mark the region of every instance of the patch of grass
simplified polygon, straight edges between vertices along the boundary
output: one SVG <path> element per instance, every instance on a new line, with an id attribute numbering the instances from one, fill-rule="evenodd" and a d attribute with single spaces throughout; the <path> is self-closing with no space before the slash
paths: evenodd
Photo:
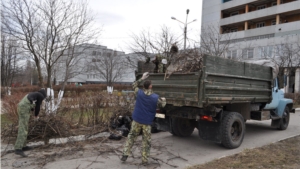
<path id="1" fill-rule="evenodd" d="M 189 167 L 186 169 L 206 169 L 211 168 L 226 169 L 230 168 L 231 169 L 247 169 L 251 168 L 255 169 L 257 168 L 261 169 L 280 168 L 288 168 L 292 169 L 296 168 L 300 168 L 300 135 L 295 137 L 291 138 L 275 143 L 258 148 L 252 149 L 246 149 L 242 152 L 238 154 L 233 155 L 219 159 L 200 165 Z"/>

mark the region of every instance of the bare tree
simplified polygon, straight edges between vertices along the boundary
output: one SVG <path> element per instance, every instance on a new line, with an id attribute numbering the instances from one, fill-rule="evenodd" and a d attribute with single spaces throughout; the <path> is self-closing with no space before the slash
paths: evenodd
<path id="1" fill-rule="evenodd" d="M 63 80 L 61 90 L 64 91 L 65 86 L 67 83 L 67 81 L 79 75 L 87 73 L 87 67 L 86 62 L 88 61 L 87 57 L 89 57 L 85 54 L 87 54 L 88 50 L 92 48 L 93 44 L 81 44 L 79 45 L 71 46 L 66 50 L 64 54 L 60 59 L 55 69 L 57 71 L 61 74 L 60 79 Z"/>
<path id="2" fill-rule="evenodd" d="M 133 33 L 131 35 L 132 41 L 133 42 L 129 43 L 128 47 L 132 53 L 138 54 L 139 58 L 127 58 L 131 66 L 135 67 L 137 66 L 136 61 L 136 59 L 141 60 L 149 59 L 155 54 L 160 54 L 164 55 L 167 59 L 170 59 L 171 55 L 170 50 L 171 46 L 176 43 L 178 47 L 182 44 L 176 40 L 179 40 L 175 38 L 175 36 L 168 27 L 164 26 L 161 26 L 161 28 L 159 32 L 153 32 L 152 33 L 150 29 L 146 30 L 142 30 L 139 34 Z"/>
<path id="3" fill-rule="evenodd" d="M 295 68 L 300 67 L 300 35 L 296 35 L 295 40 L 291 40 L 285 39 L 281 41 L 281 43 L 273 45 L 267 46 L 270 48 L 267 50 L 262 47 L 261 48 L 262 55 L 264 59 L 272 60 L 272 62 L 276 63 L 278 67 L 283 68 L 288 68 L 290 72 L 291 71 L 295 71 Z M 281 84 L 283 84 L 284 79 L 283 78 L 284 73 L 285 75 L 284 69 L 278 69 L 280 70 L 278 75 L 280 83 Z M 285 37 L 288 38 L 290 37 Z"/>
<path id="4" fill-rule="evenodd" d="M 226 32 L 222 34 L 221 32 L 220 34 L 220 30 L 218 25 L 205 25 L 207 26 L 203 26 L 202 29 L 200 37 L 200 53 L 202 54 L 206 54 L 214 56 L 225 57 L 226 52 L 230 49 L 230 45 L 232 42 L 232 33 L 228 33 Z"/>
<path id="5" fill-rule="evenodd" d="M 8 88 L 6 87 L 10 87 L 12 84 L 15 78 L 21 71 L 20 72 L 20 67 L 18 67 L 17 63 L 19 59 L 17 55 L 21 53 L 22 52 L 18 51 L 19 46 L 17 45 L 19 44 L 17 40 L 10 36 L 2 32 L 1 37 L 1 86 L 5 86 L 6 92 L 8 92 Z"/>
<path id="6" fill-rule="evenodd" d="M 84 0 L 75 0 L 71 1 L 63 0 L 43 0 L 39 1 L 27 0 L 11 0 L 6 3 L 3 3 L 3 11 L 6 21 L 4 25 L 8 33 L 23 42 L 23 48 L 31 54 L 36 64 L 39 77 L 40 86 L 43 86 L 42 67 L 43 64 L 46 68 L 47 76 L 47 87 L 51 87 L 51 81 L 54 65 L 58 62 L 59 58 L 63 56 L 65 51 L 76 44 L 87 42 L 93 37 L 97 36 L 99 33 L 99 29 L 94 28 L 93 25 L 94 18 L 89 15 L 90 11 L 88 11 L 88 3 Z"/>
<path id="7" fill-rule="evenodd" d="M 108 49 L 107 49 L 100 53 L 96 53 L 88 63 L 86 63 L 90 65 L 88 68 L 87 72 L 96 75 L 101 79 L 105 80 L 107 85 L 110 86 L 115 82 L 121 79 L 125 69 L 125 59 L 122 59 L 121 53 L 117 54 L 119 52 Z"/>
<path id="8" fill-rule="evenodd" d="M 36 68 L 35 64 L 32 60 L 28 59 L 26 62 L 26 65 L 24 67 L 24 72 L 23 70 L 24 74 L 23 79 L 24 82 L 32 85 L 36 85 L 38 84 L 38 80 Z"/>

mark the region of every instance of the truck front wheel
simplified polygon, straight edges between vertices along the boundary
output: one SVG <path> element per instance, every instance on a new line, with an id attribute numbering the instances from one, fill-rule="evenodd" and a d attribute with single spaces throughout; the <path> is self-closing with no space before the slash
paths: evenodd
<path id="1" fill-rule="evenodd" d="M 222 120 L 221 131 L 221 142 L 224 147 L 232 149 L 240 146 L 243 140 L 245 131 L 245 124 L 243 116 L 241 114 L 234 112 L 224 112 L 224 116 Z"/>
<path id="2" fill-rule="evenodd" d="M 172 132 L 170 132 L 174 135 L 182 137 L 186 137 L 190 136 L 193 132 L 195 127 L 195 123 L 191 120 L 190 119 L 178 118 L 172 118 Z"/>
<path id="3" fill-rule="evenodd" d="M 287 107 L 285 107 L 285 110 L 283 114 L 281 120 L 280 118 L 280 123 L 277 129 L 282 130 L 286 130 L 289 124 L 290 114 L 289 112 L 289 108 Z"/>

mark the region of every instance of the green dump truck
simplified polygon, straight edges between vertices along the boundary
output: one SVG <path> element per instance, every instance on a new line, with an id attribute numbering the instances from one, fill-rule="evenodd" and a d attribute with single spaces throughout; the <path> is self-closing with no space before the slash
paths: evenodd
<path id="1" fill-rule="evenodd" d="M 265 120 L 272 119 L 271 127 L 272 126 L 280 130 L 284 130 L 288 127 L 290 114 L 293 110 L 293 101 L 290 99 L 285 99 L 283 91 L 279 90 L 277 77 L 273 79 L 272 68 L 265 66 L 236 61 L 219 57 L 205 55 L 202 59 L 202 69 L 196 72 L 182 73 L 174 73 L 165 79 L 165 73 L 150 73 L 148 80 L 152 81 L 154 92 L 167 99 L 167 104 L 165 108 L 157 111 L 156 118 L 154 122 L 158 129 L 168 131 L 175 136 L 185 137 L 190 136 L 196 127 L 201 138 L 219 143 L 228 148 L 236 148 L 240 146 L 243 140 L 245 132 L 245 123 L 247 119 L 258 120 Z M 138 64 L 138 70 L 137 79 L 140 78 L 145 71 L 145 64 Z"/>

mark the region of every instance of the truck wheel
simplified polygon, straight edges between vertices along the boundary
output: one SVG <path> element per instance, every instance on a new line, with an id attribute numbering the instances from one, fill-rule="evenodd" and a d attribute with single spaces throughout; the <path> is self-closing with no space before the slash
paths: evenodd
<path id="1" fill-rule="evenodd" d="M 161 131 L 157 129 L 157 125 L 154 121 L 151 126 L 151 133 L 157 133 Z"/>
<path id="2" fill-rule="evenodd" d="M 195 127 L 195 125 L 192 120 L 181 118 L 173 118 L 172 121 L 172 129 L 175 135 L 182 137 L 186 137 L 190 136 L 193 132 Z"/>
<path id="3" fill-rule="evenodd" d="M 170 133 L 175 136 L 179 136 L 178 128 L 179 127 L 174 124 L 175 118 L 170 118 L 170 122 L 171 126 L 170 129 Z"/>
<path id="4" fill-rule="evenodd" d="M 236 148 L 240 146 L 243 140 L 245 131 L 245 123 L 242 115 L 238 113 L 234 112 L 223 113 L 225 115 L 222 120 L 221 133 L 221 141 L 223 146 L 231 149 Z"/>
<path id="5" fill-rule="evenodd" d="M 282 130 L 286 130 L 289 124 L 290 115 L 289 110 L 289 108 L 287 107 L 285 107 L 285 110 L 283 114 L 281 120 L 280 118 L 280 123 L 278 128 L 276 129 Z"/>

